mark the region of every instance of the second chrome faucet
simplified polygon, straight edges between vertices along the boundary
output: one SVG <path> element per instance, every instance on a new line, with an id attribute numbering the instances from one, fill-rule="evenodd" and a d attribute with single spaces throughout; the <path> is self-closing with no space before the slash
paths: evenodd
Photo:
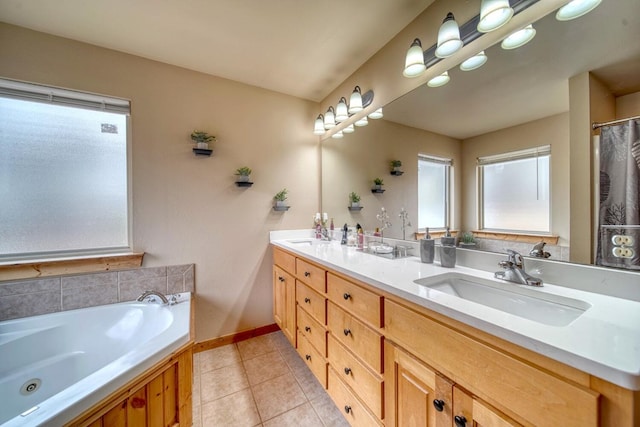
<path id="1" fill-rule="evenodd" d="M 507 251 L 508 255 L 508 259 L 499 262 L 499 265 L 504 269 L 494 273 L 494 277 L 500 279 L 519 284 L 534 286 L 543 286 L 543 283 L 541 279 L 530 275 L 525 271 L 524 260 L 521 254 L 513 250 L 509 249 Z"/>

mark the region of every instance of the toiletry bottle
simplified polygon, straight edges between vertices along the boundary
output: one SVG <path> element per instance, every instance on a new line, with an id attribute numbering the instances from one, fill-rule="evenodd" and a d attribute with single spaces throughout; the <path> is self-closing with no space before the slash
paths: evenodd
<path id="1" fill-rule="evenodd" d="M 452 237 L 449 230 L 449 227 L 447 227 L 445 234 L 441 239 L 440 256 L 440 262 L 442 267 L 452 268 L 455 267 L 456 259 L 456 254 L 455 237 Z"/>
<path id="2" fill-rule="evenodd" d="M 341 245 L 346 245 L 347 243 L 348 225 L 345 223 L 342 230 L 342 234 Z"/>
<path id="3" fill-rule="evenodd" d="M 364 235 L 363 230 L 359 223 L 356 225 L 357 235 L 357 248 L 359 249 L 363 249 L 364 243 Z"/>
<path id="4" fill-rule="evenodd" d="M 331 218 L 330 225 L 330 231 L 334 231 L 334 222 L 333 218 Z"/>
<path id="5" fill-rule="evenodd" d="M 429 233 L 429 228 L 426 228 L 424 238 L 420 242 L 420 252 L 421 262 L 426 263 L 433 263 L 434 259 L 435 251 L 435 243 L 430 234 Z"/>

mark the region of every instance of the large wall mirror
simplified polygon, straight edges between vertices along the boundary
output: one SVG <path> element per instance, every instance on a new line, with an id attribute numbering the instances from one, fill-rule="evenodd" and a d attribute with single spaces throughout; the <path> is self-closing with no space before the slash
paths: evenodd
<path id="1" fill-rule="evenodd" d="M 570 170 L 587 169 L 584 188 L 591 188 L 592 168 L 574 158 L 589 158 L 590 142 L 584 144 L 587 153 L 578 154 L 570 146 L 570 137 L 576 126 L 576 105 L 588 113 L 599 110 L 599 99 L 608 104 L 604 120 L 640 115 L 640 3 L 636 0 L 605 1 L 590 13 L 573 21 L 559 22 L 553 13 L 532 24 L 537 32 L 531 43 L 514 50 L 504 50 L 497 44 L 486 50 L 487 63 L 474 71 L 461 71 L 457 66 L 449 71 L 451 80 L 447 85 L 436 88 L 421 86 L 384 107 L 384 117 L 339 139 L 325 139 L 322 143 L 322 209 L 332 217 L 336 226 L 361 224 L 368 231 L 380 226 L 376 216 L 383 206 L 390 215 L 392 226 L 384 231 L 384 236 L 412 240 L 425 225 L 438 228 L 439 224 L 424 224 L 432 219 L 419 211 L 418 192 L 418 161 L 420 154 L 435 159 L 450 159 L 452 163 L 449 185 L 451 192 L 448 215 L 452 229 L 462 231 L 479 230 L 477 159 L 548 146 L 550 150 L 548 193 L 540 196 L 549 198 L 549 234 L 555 237 L 545 248 L 555 260 L 589 262 L 572 256 L 571 222 L 577 215 L 590 216 L 592 207 L 582 205 L 583 213 L 570 210 L 571 187 Z M 478 240 L 477 249 L 501 252 L 503 248 L 512 247 L 527 254 L 532 245 L 497 234 Z M 350 192 L 360 194 L 362 210 L 348 210 Z M 390 160 L 401 160 L 403 175 L 391 175 Z M 384 180 L 384 193 L 372 193 L 373 180 L 378 177 Z M 520 183 L 507 180 L 505 191 L 517 193 Z M 580 82 L 585 79 L 597 94 L 584 94 Z M 579 124 L 589 140 L 591 130 L 583 119 Z M 422 196 L 422 202 L 438 206 L 439 201 Z M 408 213 L 408 223 L 399 216 L 403 207 Z"/>

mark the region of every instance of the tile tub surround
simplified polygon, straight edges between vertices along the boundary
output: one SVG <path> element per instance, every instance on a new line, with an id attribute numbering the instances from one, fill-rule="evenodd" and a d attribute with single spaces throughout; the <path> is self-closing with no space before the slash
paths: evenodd
<path id="1" fill-rule="evenodd" d="M 13 281 L 0 282 L 0 321 L 68 310 L 89 307 L 133 300 L 146 290 L 155 290 L 167 294 L 182 292 L 195 292 L 195 281 L 194 264 L 142 268 L 112 272 L 106 272 Z"/>

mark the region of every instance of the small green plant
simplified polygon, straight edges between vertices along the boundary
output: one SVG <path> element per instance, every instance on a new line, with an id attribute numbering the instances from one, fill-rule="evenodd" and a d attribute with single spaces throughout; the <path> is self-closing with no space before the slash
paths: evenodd
<path id="1" fill-rule="evenodd" d="M 475 239 L 473 233 L 471 232 L 465 232 L 461 234 L 460 241 L 461 243 L 470 244 L 475 243 Z"/>
<path id="2" fill-rule="evenodd" d="M 349 198 L 351 202 L 352 203 L 357 203 L 360 201 L 360 197 L 356 192 L 352 192 L 349 194 Z"/>
<path id="3" fill-rule="evenodd" d="M 199 143 L 207 143 L 213 141 L 215 141 L 215 136 L 211 135 L 210 135 L 206 132 L 195 130 L 191 133 L 191 138 L 194 142 Z"/>
<path id="4" fill-rule="evenodd" d="M 252 169 L 246 166 L 244 166 L 242 167 L 237 169 L 236 171 L 236 175 L 244 176 L 248 176 L 252 173 Z"/>
<path id="5" fill-rule="evenodd" d="M 399 160 L 391 160 L 391 162 L 390 163 L 392 168 L 402 167 L 402 162 Z"/>
<path id="6" fill-rule="evenodd" d="M 375 178 L 374 180 L 374 184 L 377 185 L 382 185 L 384 184 L 383 179 L 379 178 Z"/>
<path id="7" fill-rule="evenodd" d="M 274 200 L 279 201 L 285 201 L 287 198 L 287 194 L 288 190 L 285 188 L 279 192 L 274 196 Z"/>

